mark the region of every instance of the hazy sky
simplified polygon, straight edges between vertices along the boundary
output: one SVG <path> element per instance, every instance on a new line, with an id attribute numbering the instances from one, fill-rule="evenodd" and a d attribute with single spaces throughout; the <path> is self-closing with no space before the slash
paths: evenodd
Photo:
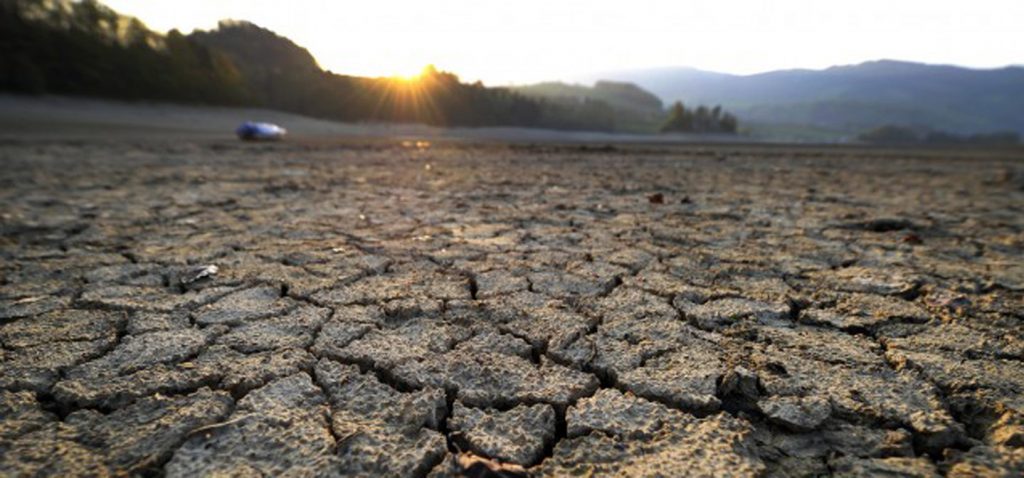
<path id="1" fill-rule="evenodd" d="M 817 68 L 884 58 L 985 67 L 1024 63 L 1024 0 L 858 0 L 854 1 L 810 0 L 626 0 L 505 0 L 371 0 L 367 1 L 289 0 L 103 0 L 121 13 L 137 16 L 156 31 L 210 29 L 222 18 L 246 19 L 286 36 L 310 50 L 322 67 L 339 73 L 375 76 L 412 75 L 430 62 L 469 81 L 480 79 L 489 84 L 525 83 L 546 80 L 573 80 L 594 72 L 664 66 L 691 66 L 709 70 L 745 74 L 785 68 Z"/>

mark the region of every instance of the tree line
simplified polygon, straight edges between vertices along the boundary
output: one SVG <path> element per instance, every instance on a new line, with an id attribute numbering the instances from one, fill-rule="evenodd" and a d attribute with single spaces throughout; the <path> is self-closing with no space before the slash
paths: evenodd
<path id="1" fill-rule="evenodd" d="M 77 3 L 39 0 L 1 0 L 0 5 L 0 85 L 4 90 L 25 93 L 54 93 L 132 99 L 149 99 L 234 105 L 246 104 L 245 81 L 226 56 L 190 41 L 181 35 L 160 36 L 150 31 L 138 20 L 120 16 L 97 2 L 88 0 Z"/>
<path id="2" fill-rule="evenodd" d="M 694 109 L 687 109 L 681 101 L 676 101 L 669 109 L 669 116 L 661 128 L 661 132 L 666 133 L 671 132 L 694 133 L 711 133 L 734 134 L 738 131 L 738 119 L 730 113 L 724 112 L 721 106 L 708 107 L 700 105 Z"/>
<path id="3" fill-rule="evenodd" d="M 247 22 L 222 21 L 215 30 L 184 34 L 174 29 L 164 36 L 151 31 L 137 19 L 123 16 L 95 0 L 0 0 L 0 90 L 31 94 L 63 94 L 131 100 L 155 100 L 218 105 L 267 107 L 316 117 L 346 121 L 415 122 L 440 126 L 516 126 L 574 130 L 615 131 L 622 125 L 616 110 L 603 101 L 566 102 L 542 98 L 531 98 L 507 88 L 486 87 L 480 83 L 463 83 L 456 75 L 429 67 L 414 81 L 391 78 L 354 77 L 323 70 L 308 51 L 273 32 Z M 723 131 L 719 108 L 709 111 L 701 113 L 688 123 L 698 131 Z"/>

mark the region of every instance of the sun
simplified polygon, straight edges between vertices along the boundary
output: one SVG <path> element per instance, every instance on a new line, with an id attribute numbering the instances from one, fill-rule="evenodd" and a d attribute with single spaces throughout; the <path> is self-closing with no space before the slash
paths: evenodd
<path id="1" fill-rule="evenodd" d="M 422 77 L 424 72 L 427 69 L 422 66 L 417 66 L 415 67 L 402 68 L 401 71 L 391 76 L 391 78 L 397 80 L 405 82 L 413 82 L 418 80 Z"/>
<path id="2" fill-rule="evenodd" d="M 400 74 L 391 76 L 391 79 L 406 83 L 416 82 L 420 77 L 419 73 L 415 74 Z"/>
<path id="3" fill-rule="evenodd" d="M 408 69 L 403 73 L 392 75 L 391 78 L 398 81 L 408 83 L 414 83 L 433 73 L 437 73 L 437 70 L 433 64 L 428 64 L 426 65 Z"/>

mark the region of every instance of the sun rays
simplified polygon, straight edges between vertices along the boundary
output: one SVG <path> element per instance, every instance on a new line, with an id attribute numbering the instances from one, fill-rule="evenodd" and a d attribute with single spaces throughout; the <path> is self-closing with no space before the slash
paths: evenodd
<path id="1" fill-rule="evenodd" d="M 399 82 L 408 83 L 413 83 L 419 81 L 425 76 L 437 72 L 436 68 L 433 64 L 429 64 L 423 67 L 411 69 L 405 72 L 396 73 L 389 78 Z"/>
<path id="2" fill-rule="evenodd" d="M 417 120 L 432 124 L 445 124 L 447 120 L 444 110 L 440 105 L 440 101 L 450 93 L 451 85 L 458 84 L 458 78 L 452 74 L 438 71 L 433 65 L 428 65 L 414 75 L 398 75 L 379 80 L 378 88 L 382 89 L 378 102 L 374 109 L 374 116 L 378 117 L 412 121 Z"/>

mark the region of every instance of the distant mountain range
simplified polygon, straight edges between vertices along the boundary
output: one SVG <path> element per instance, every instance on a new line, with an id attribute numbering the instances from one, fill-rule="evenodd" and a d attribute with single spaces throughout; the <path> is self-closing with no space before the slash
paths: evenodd
<path id="1" fill-rule="evenodd" d="M 609 72 L 580 80 L 610 80 L 631 82 L 655 94 L 666 103 L 679 100 L 689 104 L 719 104 L 738 115 L 743 123 L 761 125 L 779 130 L 787 128 L 795 134 L 800 131 L 842 137 L 852 135 L 886 124 L 894 124 L 966 134 L 1009 130 L 1024 134 L 1024 68 L 1018 67 L 984 70 L 884 60 L 846 66 L 837 66 L 822 70 L 784 70 L 752 75 L 734 75 L 704 71 L 691 68 L 668 68 Z"/>

